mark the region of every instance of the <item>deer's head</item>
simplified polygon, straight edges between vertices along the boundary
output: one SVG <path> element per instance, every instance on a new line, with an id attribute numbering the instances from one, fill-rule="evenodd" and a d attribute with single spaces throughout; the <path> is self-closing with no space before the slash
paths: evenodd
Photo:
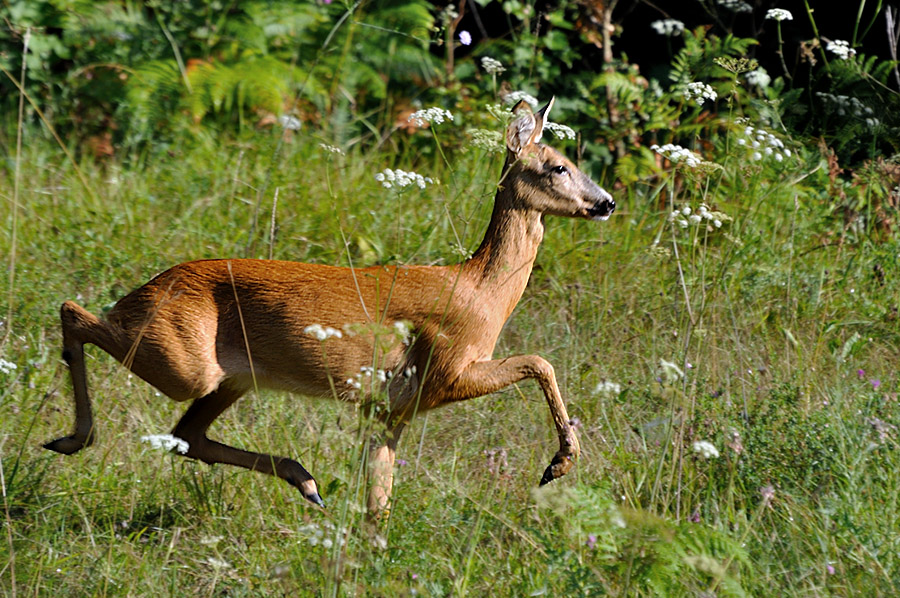
<path id="1" fill-rule="evenodd" d="M 615 209 L 615 202 L 609 193 L 601 188 L 558 151 L 540 142 L 554 100 L 552 100 L 534 115 L 527 103 L 521 101 L 512 109 L 516 116 L 506 130 L 507 156 L 504 180 L 501 185 L 508 185 L 513 192 L 510 196 L 517 205 L 511 207 L 535 210 L 545 214 L 599 220 L 606 220 Z"/>

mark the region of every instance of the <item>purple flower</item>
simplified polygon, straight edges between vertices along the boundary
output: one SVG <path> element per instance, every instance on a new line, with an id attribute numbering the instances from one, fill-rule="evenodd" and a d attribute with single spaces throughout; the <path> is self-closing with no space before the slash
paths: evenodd
<path id="1" fill-rule="evenodd" d="M 467 31 L 464 30 L 459 33 L 459 40 L 461 44 L 465 46 L 469 46 L 472 42 L 472 38 L 471 34 Z"/>
<path id="2" fill-rule="evenodd" d="M 834 575 L 835 573 L 835 569 L 833 565 L 827 563 L 826 567 L 826 571 L 828 575 Z"/>
<path id="3" fill-rule="evenodd" d="M 597 540 L 597 536 L 594 534 L 590 534 L 588 537 L 586 544 L 587 548 L 592 550 L 595 548 Z"/>
<path id="4" fill-rule="evenodd" d="M 689 520 L 693 523 L 699 523 L 701 520 L 699 509 L 696 509 L 691 515 Z"/>
<path id="5" fill-rule="evenodd" d="M 879 379 L 874 379 L 870 380 L 871 385 L 872 383 L 873 389 L 876 389 L 880 387 L 881 383 Z"/>
<path id="6" fill-rule="evenodd" d="M 408 461 L 404 459 L 398 458 L 396 461 L 397 466 L 404 466 L 408 464 Z"/>
<path id="7" fill-rule="evenodd" d="M 858 369 L 857 372 L 858 377 L 861 379 L 865 377 L 865 370 L 861 369 Z"/>

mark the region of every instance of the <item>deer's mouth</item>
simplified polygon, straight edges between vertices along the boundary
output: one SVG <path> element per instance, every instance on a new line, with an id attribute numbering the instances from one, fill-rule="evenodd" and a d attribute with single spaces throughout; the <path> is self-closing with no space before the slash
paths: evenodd
<path id="1" fill-rule="evenodd" d="M 611 198 L 605 198 L 597 202 L 588 210 L 589 216 L 592 220 L 599 220 L 603 221 L 607 220 L 614 211 L 616 206 L 615 201 Z"/>

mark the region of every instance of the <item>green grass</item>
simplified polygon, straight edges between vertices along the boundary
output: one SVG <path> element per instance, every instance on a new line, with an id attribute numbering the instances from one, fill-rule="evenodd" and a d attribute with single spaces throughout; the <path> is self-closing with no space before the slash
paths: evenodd
<path id="1" fill-rule="evenodd" d="M 553 426 L 538 387 L 529 384 L 429 413 L 413 422 L 400 442 L 393 512 L 380 531 L 386 550 L 364 528 L 360 505 L 360 421 L 353 407 L 269 391 L 247 396 L 214 425 L 212 435 L 241 447 L 296 456 L 316 477 L 329 509 L 322 514 L 282 481 L 227 466 L 208 466 L 149 449 L 139 437 L 169 431 L 185 408 L 161 396 L 96 348 L 88 347 L 88 370 L 99 435 L 95 445 L 68 459 L 39 448 L 71 427 L 71 388 L 61 359 L 57 310 L 62 301 L 75 298 L 95 313 L 174 263 L 205 257 L 255 256 L 334 264 L 453 263 L 477 246 L 487 222 L 501 158 L 471 150 L 411 165 L 442 183 L 398 196 L 378 186 L 372 175 L 387 167 L 410 168 L 413 149 L 330 157 L 302 134 L 276 152 L 274 140 L 263 135 L 211 148 L 185 147 L 178 154 L 146 156 L 141 166 L 81 164 L 87 189 L 58 150 L 41 140 L 25 143 L 16 233 L 15 288 L 6 266 L 0 274 L 4 312 L 0 356 L 18 368 L 0 376 L 0 452 L 3 494 L 0 541 L 0 591 L 4 596 L 535 595 L 755 595 L 816 596 L 889 595 L 900 590 L 900 458 L 897 451 L 898 242 L 845 237 L 819 206 L 828 197 L 816 182 L 788 183 L 816 167 L 815 157 L 794 163 L 783 178 L 726 161 L 724 175 L 695 186 L 691 177 L 616 191 L 619 210 L 606 224 L 548 218 L 548 229 L 529 288 L 502 336 L 495 354 L 539 353 L 553 363 L 571 415 L 581 420 L 582 456 L 574 473 L 538 491 L 536 482 L 555 449 Z M 671 188 L 678 205 L 707 202 L 735 220 L 696 240 L 667 223 Z M 13 159 L 5 169 L 0 255 L 11 256 Z M 721 456 L 705 461 L 691 450 L 694 440 L 712 441 Z M 659 360 L 676 363 L 687 376 L 665 375 Z M 605 379 L 621 385 L 621 393 L 594 392 Z M 275 238 L 269 238 L 274 190 L 278 189 Z M 769 485 L 776 493 L 768 504 L 759 491 Z"/>

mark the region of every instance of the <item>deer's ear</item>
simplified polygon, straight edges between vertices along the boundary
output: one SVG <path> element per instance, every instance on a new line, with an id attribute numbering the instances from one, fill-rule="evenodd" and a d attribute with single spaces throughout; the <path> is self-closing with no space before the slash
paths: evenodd
<path id="1" fill-rule="evenodd" d="M 537 143 L 540 141 L 544 128 L 548 121 L 549 113 L 555 101 L 555 95 L 544 107 L 535 114 L 535 119 L 536 123 L 534 132 L 532 136 L 531 143 Z"/>
<path id="2" fill-rule="evenodd" d="M 517 156 L 521 155 L 522 150 L 532 143 L 536 126 L 536 119 L 529 106 L 524 100 L 520 100 L 513 108 L 514 118 L 507 127 L 506 136 L 506 141 L 508 150 Z"/>

